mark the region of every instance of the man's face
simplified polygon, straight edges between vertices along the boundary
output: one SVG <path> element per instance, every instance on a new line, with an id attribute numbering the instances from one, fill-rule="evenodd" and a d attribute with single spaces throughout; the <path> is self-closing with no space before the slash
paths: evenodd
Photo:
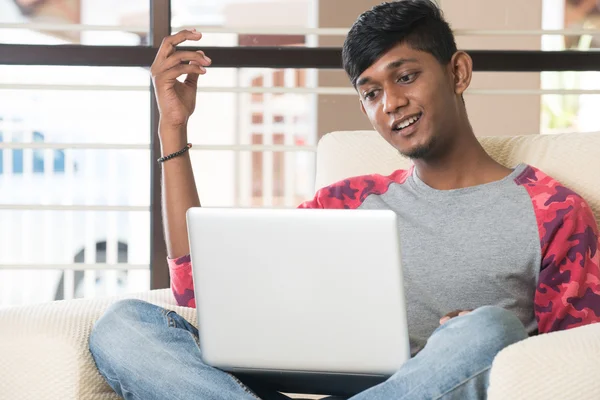
<path id="1" fill-rule="evenodd" d="M 432 157 L 447 145 L 456 125 L 458 96 L 452 83 L 452 75 L 446 67 L 440 64 L 434 56 L 428 53 L 412 49 L 403 43 L 391 49 L 360 75 L 356 85 L 359 95 L 362 109 L 375 129 L 380 133 L 383 138 L 404 155 L 415 159 Z"/>

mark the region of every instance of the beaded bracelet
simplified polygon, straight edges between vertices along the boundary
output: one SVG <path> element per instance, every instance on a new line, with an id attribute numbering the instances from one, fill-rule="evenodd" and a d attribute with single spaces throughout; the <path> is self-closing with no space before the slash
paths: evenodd
<path id="1" fill-rule="evenodd" d="M 188 151 L 192 146 L 191 142 L 190 144 L 189 142 L 184 148 L 176 152 L 165 156 L 158 159 L 157 162 L 161 163 L 169 160 L 176 157 L 181 155 Z"/>

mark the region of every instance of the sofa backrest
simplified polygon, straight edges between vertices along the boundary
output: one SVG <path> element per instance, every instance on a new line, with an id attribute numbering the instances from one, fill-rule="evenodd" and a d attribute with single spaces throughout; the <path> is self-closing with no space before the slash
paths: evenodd
<path id="1" fill-rule="evenodd" d="M 499 162 L 508 167 L 513 167 L 519 163 L 524 162 L 538 168 L 582 196 L 590 205 L 600 225 L 600 133 L 565 133 L 563 134 L 518 136 L 512 137 L 479 137 L 480 141 L 488 153 Z M 374 131 L 350 131 L 346 132 L 334 132 L 326 135 L 319 141 L 317 157 L 316 189 L 320 188 L 349 177 L 375 173 L 387 175 L 398 169 L 403 169 L 411 166 L 411 161 L 402 156 Z"/>

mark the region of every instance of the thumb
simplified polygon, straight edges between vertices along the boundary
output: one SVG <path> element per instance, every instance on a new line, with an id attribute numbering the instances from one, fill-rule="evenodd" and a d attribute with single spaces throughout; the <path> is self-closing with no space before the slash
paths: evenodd
<path id="1" fill-rule="evenodd" d="M 198 80 L 199 76 L 199 73 L 188 73 L 184 82 L 187 86 L 190 86 L 197 87 Z M 194 65 L 201 66 L 200 64 L 194 61 L 190 61 L 190 64 Z"/>

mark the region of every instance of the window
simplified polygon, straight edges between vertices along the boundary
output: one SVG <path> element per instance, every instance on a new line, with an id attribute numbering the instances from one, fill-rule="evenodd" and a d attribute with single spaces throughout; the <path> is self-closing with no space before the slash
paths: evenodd
<path id="1" fill-rule="evenodd" d="M 160 222 L 156 132 L 156 109 L 151 108 L 148 70 L 163 32 L 194 26 L 205 34 L 201 42 L 183 45 L 218 48 L 221 59 L 200 79 L 196 111 L 189 125 L 189 139 L 194 145 L 190 153 L 203 203 L 209 206 L 293 207 L 313 195 L 317 140 L 330 131 L 373 129 L 357 108 L 356 94 L 339 65 L 340 46 L 350 25 L 358 14 L 381 0 L 172 0 L 172 21 L 159 21 L 170 10 L 157 8 L 164 2 L 144 0 L 76 0 L 67 2 L 0 0 L 0 203 L 5 209 L 0 210 L 0 249 L 0 306 L 35 300 L 3 296 L 18 278 L 53 283 L 52 296 L 61 291 L 66 298 L 148 289 L 152 270 L 152 287 L 168 287 Z M 598 2 L 591 0 L 505 0 L 437 0 L 456 32 L 458 45 L 473 55 L 476 70 L 466 100 L 474 127 L 479 135 L 530 134 L 600 130 L 595 114 L 600 105 L 600 83 L 597 70 L 600 42 Z M 40 45 L 43 62 L 27 53 L 21 44 Z M 21 241 L 12 233 L 21 226 L 30 241 Z M 30 287 L 28 293 L 46 293 L 42 287 Z M 532 51 L 523 58 L 512 50 Z M 48 238 L 68 238 L 57 244 Z M 96 277 L 106 283 L 95 287 Z"/>
<path id="2" fill-rule="evenodd" d="M 172 31 L 178 31 L 185 27 L 201 27 L 204 33 L 203 40 L 203 46 L 241 46 L 245 47 L 272 46 L 305 46 L 307 36 L 302 32 L 315 23 L 316 15 L 314 11 L 318 1 L 312 0 L 291 1 L 287 0 L 275 0 L 267 2 L 252 0 L 233 0 L 203 1 L 201 6 L 194 0 L 181 0 L 172 2 Z"/>
<path id="3" fill-rule="evenodd" d="M 150 221 L 149 205 L 150 181 L 150 114 L 148 106 L 150 99 L 147 71 L 136 68 L 50 67 L 44 66 L 5 66 L 0 66 L 0 109 L 5 116 L 0 126 L 3 135 L 0 144 L 1 162 L 0 179 L 0 264 L 0 305 L 31 303 L 64 298 L 102 296 L 149 289 Z M 22 279 L 23 290 L 14 290 L 14 279 Z M 104 270 L 96 271 L 94 263 L 106 266 Z M 3 149 L 1 145 L 11 145 L 10 149 Z"/>
<path id="4" fill-rule="evenodd" d="M 0 0 L 0 24 L 4 24 L 5 28 L 0 31 L 0 42 L 5 43 L 53 45 L 61 44 L 145 46 L 148 40 L 148 25 L 150 5 L 150 0 L 129 0 L 125 2 L 114 0 L 75 0 L 66 2 L 47 0 Z"/>

